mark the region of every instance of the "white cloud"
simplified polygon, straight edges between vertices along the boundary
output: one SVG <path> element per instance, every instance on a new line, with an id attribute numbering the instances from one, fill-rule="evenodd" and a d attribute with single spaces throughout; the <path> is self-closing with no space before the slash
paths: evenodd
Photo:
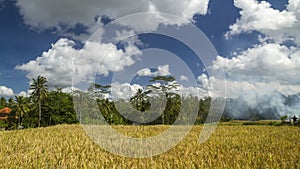
<path id="1" fill-rule="evenodd" d="M 12 89 L 5 86 L 0 86 L 0 95 L 3 96 L 13 96 L 14 94 L 13 90 Z"/>
<path id="2" fill-rule="evenodd" d="M 129 38 L 129 37 L 132 38 L 132 37 L 136 38 L 136 32 L 135 34 L 134 30 L 120 30 L 122 31 L 117 30 L 116 33 L 116 37 L 115 35 L 114 41 L 119 42 L 119 41 L 123 41 Z M 138 40 L 134 39 L 134 43 L 135 42 Z"/>
<path id="3" fill-rule="evenodd" d="M 169 70 L 169 65 L 160 65 L 157 67 L 157 71 L 153 72 L 150 72 L 152 71 L 148 68 L 141 69 L 141 70 L 137 72 L 137 75 L 140 76 L 166 76 L 171 75 L 171 74 Z"/>
<path id="4" fill-rule="evenodd" d="M 144 89 L 143 87 L 137 84 L 122 83 L 123 84 L 118 83 L 114 83 L 112 84 L 111 93 L 109 97 L 113 99 L 123 99 L 127 100 L 134 96 L 138 89 Z M 202 98 L 208 95 L 208 91 L 199 87 L 191 87 L 193 86 L 188 87 L 184 87 L 181 85 L 176 88 L 177 89 L 171 90 L 171 91 L 185 97 L 192 96 L 196 96 L 200 98 Z M 155 84 L 153 85 L 159 86 L 159 84 Z"/>
<path id="5" fill-rule="evenodd" d="M 79 1 L 81 0 L 63 0 L 65 1 L 55 0 L 48 1 L 42 0 L 17 0 L 16 6 L 20 8 L 20 12 L 26 24 L 39 29 L 45 29 L 55 27 L 61 30 L 63 25 L 67 27 L 73 27 L 77 24 L 80 23 L 91 28 L 95 23 L 95 18 L 103 16 L 107 16 L 111 18 L 117 18 L 131 14 L 147 12 L 157 12 L 166 13 L 192 21 L 195 14 L 206 14 L 209 0 L 163 0 L 165 1 L 157 0 L 136 1 L 132 0 L 111 0 L 107 1 L 91 0 Z M 170 24 L 178 24 L 166 17 L 162 15 L 158 14 L 156 18 L 159 23 Z M 139 18 L 139 20 L 134 23 L 140 23 L 141 19 L 145 20 L 146 18 Z M 144 28 L 149 27 L 149 25 L 144 25 Z M 153 28 L 158 27 L 153 24 Z"/>
<path id="6" fill-rule="evenodd" d="M 150 69 L 149 68 L 146 68 L 139 70 L 137 73 L 138 76 L 152 76 L 152 73 Z"/>
<path id="7" fill-rule="evenodd" d="M 232 58 L 225 58 L 218 56 L 214 62 L 212 68 L 214 70 L 224 68 L 226 73 L 230 79 L 237 80 L 242 80 L 258 82 L 277 82 L 283 84 L 300 84 L 300 50 L 293 47 L 289 48 L 285 46 L 273 43 L 268 44 L 264 44 L 256 46 L 240 53 L 241 54 Z"/>
<path id="8" fill-rule="evenodd" d="M 234 0 L 234 5 L 242 10 L 240 12 L 241 16 L 236 22 L 236 23 L 230 26 L 230 32 L 227 33 L 227 36 L 238 34 L 245 32 L 258 31 L 270 37 L 277 42 L 281 42 L 288 39 L 294 38 L 296 43 L 300 44 L 300 34 L 298 30 L 300 29 L 300 0 L 289 0 L 289 3 L 284 11 L 280 11 L 271 7 L 270 3 L 263 1 L 258 2 L 257 0 Z"/>
<path id="9" fill-rule="evenodd" d="M 249 102 L 253 99 L 251 96 L 256 95 L 256 96 L 271 95 L 278 92 L 282 94 L 287 95 L 299 94 L 300 92 L 300 84 L 282 84 L 278 82 L 259 82 L 248 80 L 234 80 L 229 78 L 225 80 L 223 80 L 213 77 L 205 78 L 203 75 L 200 79 L 204 80 L 205 82 L 208 81 L 210 85 L 208 88 L 203 88 L 202 86 L 200 87 L 204 89 L 202 90 L 208 92 L 210 96 L 215 97 L 223 97 L 234 98 L 243 97 L 248 98 Z M 224 87 L 225 84 L 225 89 Z"/>
<path id="10" fill-rule="evenodd" d="M 238 96 L 247 93 L 271 93 L 276 91 L 287 95 L 300 93 L 300 48 L 297 46 L 288 47 L 282 42 L 286 40 L 290 40 L 296 44 L 300 45 L 300 0 L 289 0 L 285 9 L 281 11 L 274 9 L 267 1 L 247 0 L 235 0 L 234 5 L 242 10 L 240 11 L 241 17 L 236 22 L 236 23 L 230 26 L 230 30 L 227 34 L 227 36 L 255 31 L 259 32 L 267 37 L 259 37 L 260 45 L 256 45 L 240 53 L 236 54 L 231 58 L 226 58 L 218 56 L 211 68 L 214 70 L 218 70 L 224 68 L 227 76 L 227 88 L 229 96 Z M 215 78 L 215 81 L 222 81 L 219 80 Z"/>
<path id="11" fill-rule="evenodd" d="M 227 78 L 226 84 L 227 96 L 230 97 L 238 97 L 252 92 L 258 94 L 265 94 L 277 92 L 287 95 L 300 93 L 300 49 L 295 47 L 288 48 L 286 46 L 274 43 L 264 43 L 260 45 L 257 45 L 242 52 L 231 58 L 226 58 L 219 56 L 217 58 L 213 63 L 211 68 L 213 71 L 224 70 Z M 222 80 L 213 77 L 209 79 L 213 84 L 220 85 L 226 83 Z M 207 80 L 204 78 L 198 78 L 201 79 Z"/>
<path id="12" fill-rule="evenodd" d="M 203 75 L 198 76 L 197 81 L 201 84 L 199 84 L 202 88 L 207 89 L 211 88 L 210 87 L 209 79 L 207 75 L 205 74 L 201 74 Z"/>
<path id="13" fill-rule="evenodd" d="M 203 98 L 209 94 L 208 91 L 208 90 L 198 87 L 191 86 L 189 87 L 183 87 L 181 84 L 177 89 L 172 92 L 176 93 L 179 94 L 179 95 L 184 97 L 195 96 L 199 98 Z"/>
<path id="14" fill-rule="evenodd" d="M 33 91 L 28 90 L 27 92 L 25 91 L 23 91 L 19 92 L 18 96 L 29 97 L 32 92 Z"/>
<path id="15" fill-rule="evenodd" d="M 117 83 L 113 83 L 111 86 L 111 92 L 110 97 L 114 99 L 123 99 L 127 100 L 134 96 L 134 95 L 138 89 L 143 89 L 143 87 L 137 84 L 134 84 L 132 85 L 128 83 L 122 83 L 124 84 Z"/>
<path id="16" fill-rule="evenodd" d="M 241 9 L 240 15 L 242 16 L 238 19 L 234 25 L 230 26 L 231 32 L 233 34 L 238 34 L 242 32 L 246 32 L 256 30 L 276 30 L 281 29 L 285 27 L 292 27 L 296 20 L 294 13 L 285 10 L 281 11 L 271 8 L 271 4 L 265 1 L 257 2 L 259 1 L 253 0 L 234 0 L 234 4 L 236 7 Z"/>
<path id="17" fill-rule="evenodd" d="M 183 75 L 181 75 L 180 78 L 181 81 L 189 81 L 188 77 L 187 77 Z"/>
<path id="18" fill-rule="evenodd" d="M 50 86 L 55 87 L 70 87 L 72 84 L 72 77 L 73 79 L 73 84 L 77 84 L 84 81 L 92 81 L 95 77 L 96 73 L 104 75 L 108 75 L 109 71 L 115 72 L 117 71 L 121 71 L 127 66 L 134 64 L 133 55 L 137 56 L 141 54 L 140 50 L 132 44 L 129 44 L 124 50 L 118 49 L 114 44 L 108 43 L 107 44 L 94 42 L 87 42 L 85 46 L 81 49 L 75 49 L 73 41 L 64 38 L 57 41 L 47 52 L 43 52 L 41 56 L 25 64 L 16 66 L 16 70 L 22 70 L 28 72 L 27 77 L 29 79 L 35 78 L 39 75 L 45 76 L 48 80 Z"/>

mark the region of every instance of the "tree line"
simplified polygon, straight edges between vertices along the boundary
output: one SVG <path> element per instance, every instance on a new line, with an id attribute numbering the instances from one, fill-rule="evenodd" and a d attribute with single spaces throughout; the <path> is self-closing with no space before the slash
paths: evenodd
<path id="1" fill-rule="evenodd" d="M 71 94 L 62 92 L 62 89 L 58 88 L 54 90 L 50 91 L 48 89 L 47 80 L 44 76 L 39 76 L 35 79 L 34 79 L 30 86 L 30 90 L 33 90 L 29 97 L 20 96 L 16 96 L 13 98 L 6 99 L 3 97 L 0 98 L 0 109 L 7 107 L 11 109 L 11 112 L 7 115 L 7 119 L 3 120 L 0 120 L 0 128 L 13 129 L 20 127 L 24 128 L 43 127 L 53 125 L 67 123 L 65 124 L 78 123 L 77 115 L 74 109 L 73 103 L 73 99 Z M 5 114 L 1 114 L 1 116 L 5 116 Z"/>
<path id="2" fill-rule="evenodd" d="M 105 94 L 110 93 L 111 86 L 109 85 L 91 84 L 87 92 L 77 91 L 74 98 L 76 112 L 79 112 L 80 122 L 84 124 L 98 124 L 105 120 L 108 124 L 120 125 L 137 124 L 137 121 L 144 125 L 166 124 L 167 125 L 174 124 L 177 120 L 186 125 L 188 121 L 192 121 L 190 114 L 195 110 L 196 118 L 196 124 L 203 124 L 208 115 L 212 98 L 208 97 L 200 99 L 195 96 L 183 97 L 176 93 L 175 90 L 179 85 L 173 76 L 155 76 L 149 82 L 151 83 L 144 89 L 138 89 L 129 100 L 121 99 L 110 99 L 105 97 Z M 145 119 L 147 113 L 152 113 L 148 119 Z M 98 116 L 101 113 L 103 120 Z M 157 117 L 154 119 L 150 120 L 152 117 Z M 226 120 L 226 118 L 222 118 L 222 120 Z M 162 114 L 155 114 L 160 112 Z"/>
<path id="3" fill-rule="evenodd" d="M 150 122 L 144 123 L 145 125 L 162 124 L 173 124 L 177 119 L 181 110 L 184 114 L 179 120 L 184 121 L 191 120 L 188 114 L 197 109 L 196 124 L 200 124 L 204 123 L 209 112 L 211 100 L 210 96 L 202 99 L 192 96 L 184 98 L 173 91 L 178 85 L 174 77 L 170 76 L 160 76 L 154 77 L 148 82 L 153 82 L 145 89 L 138 89 L 134 95 L 129 101 L 120 99 L 113 100 L 103 97 L 110 92 L 111 85 L 106 86 L 98 84 L 92 84 L 86 92 L 80 91 L 74 91 L 71 93 L 64 93 L 61 88 L 49 91 L 46 78 L 39 75 L 36 79 L 32 79 L 30 86 L 31 93 L 28 97 L 20 96 L 16 96 L 13 98 L 6 99 L 3 97 L 0 98 L 0 109 L 7 107 L 11 109 L 11 111 L 5 120 L 0 120 L 0 128 L 13 129 L 21 126 L 25 128 L 43 127 L 60 124 L 85 123 L 90 124 L 97 123 L 100 113 L 107 123 L 116 125 L 121 124 L 126 125 L 135 123 L 127 117 L 132 117 L 141 121 L 148 121 L 144 117 L 137 114 L 137 111 L 141 113 L 149 113 L 150 109 L 153 109 L 152 112 L 163 112 Z M 122 114 L 119 112 L 126 112 L 126 115 Z M 160 104 L 164 106 L 153 106 Z M 154 85 L 155 83 L 161 85 Z"/>

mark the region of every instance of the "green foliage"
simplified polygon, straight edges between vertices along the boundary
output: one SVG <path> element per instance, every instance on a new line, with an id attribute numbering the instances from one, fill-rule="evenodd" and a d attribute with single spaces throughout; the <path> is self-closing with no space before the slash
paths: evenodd
<path id="1" fill-rule="evenodd" d="M 38 110 L 39 114 L 38 127 L 39 127 L 41 123 L 42 107 L 42 101 L 47 98 L 48 94 L 48 90 L 47 80 L 46 78 L 42 76 L 38 76 L 37 79 L 32 79 L 33 81 L 31 85 L 30 90 L 34 90 L 33 91 L 31 94 L 32 99 L 36 102 L 38 103 Z"/>
<path id="2" fill-rule="evenodd" d="M 66 123 L 67 124 L 77 123 L 78 122 L 76 113 L 74 109 L 73 99 L 71 95 L 66 93 L 62 93 L 61 89 L 57 89 L 56 91 L 51 91 L 48 95 L 48 96 L 44 101 L 44 105 L 45 105 L 43 109 L 44 114 L 43 115 L 42 122 L 43 126 L 47 126 L 51 125 L 62 124 Z"/>
<path id="3" fill-rule="evenodd" d="M 176 89 L 179 85 L 176 81 L 175 77 L 171 76 L 155 76 L 157 77 L 153 77 L 149 82 L 153 82 L 161 84 L 159 86 L 153 85 L 148 85 L 148 89 L 149 88 L 154 91 L 161 94 L 164 94 L 169 103 L 169 105 L 167 102 L 166 110 L 170 110 L 171 108 L 171 100 L 174 95 L 175 94 L 171 92 L 171 90 Z M 165 116 L 166 111 L 164 111 L 161 116 L 162 124 L 165 124 Z M 179 110 L 180 112 L 180 107 Z M 176 108 L 176 105 L 175 106 Z"/>
<path id="4" fill-rule="evenodd" d="M 150 109 L 151 105 L 149 98 L 150 97 L 146 94 L 148 94 L 152 91 L 148 91 L 144 92 L 142 89 L 138 89 L 136 93 L 130 100 L 130 101 L 132 105 L 135 109 L 140 111 L 143 112 L 144 112 Z"/>
<path id="5" fill-rule="evenodd" d="M 0 100 L 0 109 L 1 109 L 8 106 L 6 99 L 3 97 L 1 97 Z"/>
<path id="6" fill-rule="evenodd" d="M 22 96 L 15 96 L 16 101 L 15 102 L 13 106 L 17 115 L 18 115 L 18 125 L 21 126 L 23 121 L 24 114 L 28 113 L 30 110 L 29 106 L 30 106 L 29 98 L 26 98 Z"/>
<path id="7" fill-rule="evenodd" d="M 0 120 L 0 129 L 7 129 L 9 126 L 9 122 L 8 121 Z"/>
<path id="8" fill-rule="evenodd" d="M 203 124 L 205 121 L 208 115 L 211 103 L 211 100 L 213 100 L 209 97 L 205 97 L 204 99 L 200 99 L 199 104 L 198 116 L 196 120 L 196 124 Z"/>
<path id="9" fill-rule="evenodd" d="M 122 116 L 118 111 L 115 106 L 115 103 L 106 99 L 97 99 L 97 104 L 100 111 L 100 112 L 105 119 L 109 124 L 116 124 L 114 125 L 123 124 L 129 124 L 129 121 Z"/>
<path id="10" fill-rule="evenodd" d="M 157 116 L 158 118 L 147 124 L 172 124 L 176 121 L 181 110 L 182 110 L 184 115 L 179 120 L 187 122 L 187 121 L 191 120 L 189 114 L 197 108 L 198 104 L 198 98 L 194 97 L 182 98 L 177 94 L 171 91 L 176 89 L 178 85 L 173 76 L 161 76 L 155 77 L 149 81 L 161 83 L 159 86 L 149 85 L 149 88 L 146 92 L 141 89 L 137 90 L 136 94 L 130 99 L 130 102 L 123 100 L 110 100 L 104 97 L 106 94 L 110 93 L 110 85 L 105 86 L 97 84 L 92 84 L 89 88 L 87 92 L 76 91 L 71 94 L 63 93 L 61 89 L 58 89 L 48 92 L 47 79 L 39 75 L 36 80 L 34 78 L 30 88 L 33 91 L 30 97 L 16 96 L 14 101 L 12 98 L 7 101 L 4 97 L 0 99 L 0 106 L 4 107 L 11 106 L 12 112 L 8 121 L 2 124 L 5 128 L 14 127 L 21 125 L 27 128 L 51 126 L 52 125 L 78 123 L 78 121 L 84 124 L 99 124 L 99 118 L 104 118 L 104 120 L 110 124 L 132 124 L 132 122 L 122 115 L 120 112 L 125 112 L 130 116 L 136 115 L 136 111 L 145 112 L 151 108 L 151 102 L 155 105 L 160 105 L 153 108 L 156 112 L 162 112 L 162 114 Z M 199 101 L 199 109 L 196 123 L 200 124 L 204 123 L 209 112 L 211 98 L 207 97 Z M 118 109 L 115 107 L 117 103 Z M 151 93 L 151 97 L 148 95 Z"/>
<path id="11" fill-rule="evenodd" d="M 287 118 L 289 116 L 285 115 L 284 116 L 280 116 L 280 118 L 282 122 L 283 124 L 284 122 Z"/>
<path id="12" fill-rule="evenodd" d="M 49 92 L 48 91 L 46 82 L 47 82 L 46 78 L 40 76 L 36 79 L 34 79 L 30 89 L 34 90 L 30 97 L 16 96 L 14 101 L 11 97 L 7 102 L 5 98 L 0 98 L 0 106 L 5 107 L 10 107 L 12 110 L 12 112 L 8 114 L 8 120 L 0 120 L 0 127 L 9 128 L 15 128 L 18 126 L 22 126 L 26 128 L 30 128 L 42 126 L 47 126 L 59 124 L 67 124 L 78 123 L 77 117 L 76 113 L 74 109 L 73 99 L 72 95 L 63 92 L 59 89 Z M 41 116 L 41 112 L 43 112 L 43 116 Z"/>
<path id="13" fill-rule="evenodd" d="M 176 121 L 177 117 L 180 112 L 181 104 L 181 97 L 177 94 L 173 93 L 169 93 L 169 96 L 171 96 L 167 98 L 167 102 L 166 107 L 163 113 L 165 116 L 165 124 L 172 124 Z"/>

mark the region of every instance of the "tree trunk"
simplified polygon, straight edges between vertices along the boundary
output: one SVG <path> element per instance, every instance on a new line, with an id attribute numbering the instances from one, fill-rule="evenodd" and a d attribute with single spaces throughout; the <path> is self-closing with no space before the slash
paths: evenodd
<path id="1" fill-rule="evenodd" d="M 165 124 L 164 120 L 165 118 L 164 119 L 165 113 L 163 110 L 162 115 L 162 124 Z"/>
<path id="2" fill-rule="evenodd" d="M 41 100 L 38 101 L 39 107 L 39 116 L 38 123 L 38 127 L 40 127 L 41 119 Z"/>
<path id="3" fill-rule="evenodd" d="M 19 126 L 17 127 L 21 126 L 21 113 L 19 111 L 19 115 L 18 122 Z"/>

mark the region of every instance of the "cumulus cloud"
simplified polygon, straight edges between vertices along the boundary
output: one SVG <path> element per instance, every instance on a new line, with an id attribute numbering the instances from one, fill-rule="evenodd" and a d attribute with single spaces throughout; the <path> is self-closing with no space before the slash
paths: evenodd
<path id="1" fill-rule="evenodd" d="M 239 80 L 259 82 L 277 82 L 283 84 L 300 84 L 300 51 L 298 48 L 292 47 L 289 48 L 285 46 L 274 43 L 265 44 L 259 45 L 242 52 L 238 55 L 232 58 L 217 57 L 213 64 L 212 69 L 216 70 L 224 68 L 229 78 L 235 80 Z"/>
<path id="2" fill-rule="evenodd" d="M 298 30 L 300 29 L 300 0 L 289 0 L 288 4 L 284 10 L 280 11 L 276 9 L 272 8 L 271 4 L 265 1 L 249 0 L 235 0 L 234 5 L 241 10 L 239 19 L 237 19 L 236 23 L 230 26 L 230 31 L 225 35 L 229 36 L 237 34 L 246 33 L 253 31 L 257 31 L 267 36 L 259 39 L 261 43 L 234 55 L 230 58 L 218 56 L 211 67 L 214 71 L 224 67 L 227 77 L 227 85 L 228 93 L 236 96 L 239 92 L 240 96 L 247 91 L 251 91 L 261 93 L 278 91 L 285 94 L 291 94 L 300 93 L 300 48 L 296 45 L 289 47 L 283 41 L 290 40 L 296 44 L 300 44 L 300 34 Z"/>
<path id="3" fill-rule="evenodd" d="M 33 91 L 29 90 L 27 91 L 22 91 L 17 94 L 18 96 L 29 97 L 32 92 Z"/>
<path id="4" fill-rule="evenodd" d="M 257 2 L 259 1 L 253 0 L 235 0 L 234 5 L 238 8 L 242 9 L 240 12 L 241 17 L 238 19 L 234 25 L 230 26 L 231 32 L 233 34 L 238 34 L 242 32 L 246 32 L 256 30 L 276 30 L 281 29 L 285 27 L 292 27 L 296 20 L 294 13 L 285 10 L 281 11 L 271 8 L 271 4 L 265 1 Z"/>
<path id="5" fill-rule="evenodd" d="M 120 83 L 113 83 L 112 85 L 111 92 L 109 97 L 113 99 L 122 99 L 127 100 L 134 96 L 138 89 L 145 89 L 144 87 L 138 84 Z M 202 98 L 208 95 L 208 91 L 199 87 L 192 87 L 194 86 L 186 87 L 185 87 L 181 85 L 176 88 L 177 89 L 171 90 L 171 91 L 180 95 L 181 96 L 186 97 L 193 96 L 197 96 L 198 98 Z M 155 84 L 153 85 L 159 86 L 159 84 Z"/>
<path id="6" fill-rule="evenodd" d="M 134 84 L 132 85 L 128 83 L 121 83 L 123 84 L 117 83 L 113 83 L 111 86 L 111 92 L 110 97 L 114 99 L 122 99 L 127 100 L 134 96 L 138 89 L 143 89 L 143 87 L 137 84 Z"/>
<path id="7" fill-rule="evenodd" d="M 79 23 L 89 27 L 93 26 L 95 22 L 95 18 L 105 16 L 115 19 L 130 14 L 146 12 L 157 12 L 166 13 L 180 17 L 193 22 L 193 16 L 196 14 L 206 14 L 209 0 L 168 0 L 160 1 L 162 0 L 151 0 L 143 1 L 123 0 L 122 1 L 116 0 L 103 1 L 95 0 L 88 0 L 84 1 L 76 0 L 66 0 L 62 1 L 58 0 L 47 1 L 43 0 L 17 0 L 16 6 L 20 8 L 20 14 L 23 16 L 24 22 L 32 27 L 37 28 L 42 30 L 55 27 L 59 30 L 63 29 L 65 27 L 73 27 Z M 160 23 L 169 24 L 175 24 L 175 23 L 162 15 L 158 13 L 156 18 Z M 138 18 L 140 19 L 134 23 L 139 23 L 139 21 L 147 19 L 148 18 Z"/>
<path id="8" fill-rule="evenodd" d="M 234 0 L 234 4 L 237 8 L 241 9 L 240 16 L 236 21 L 236 23 L 230 26 L 230 31 L 225 34 L 227 38 L 244 33 L 250 33 L 254 31 L 261 33 L 263 35 L 258 37 L 260 44 L 253 46 L 238 53 L 234 53 L 229 57 L 224 57 L 218 56 L 209 69 L 213 71 L 224 70 L 226 75 L 226 81 L 215 77 L 207 77 L 203 75 L 197 79 L 205 84 L 207 81 L 211 82 L 214 94 L 218 96 L 233 98 L 238 98 L 234 101 L 233 108 L 229 106 L 229 113 L 236 115 L 235 117 L 246 117 L 247 115 L 242 113 L 248 112 L 250 107 L 259 110 L 259 113 L 264 113 L 268 110 L 272 110 L 275 116 L 276 113 L 283 115 L 289 112 L 295 114 L 297 108 L 289 107 L 285 105 L 285 96 L 299 94 L 300 92 L 300 35 L 299 31 L 300 27 L 300 0 L 289 0 L 288 4 L 284 10 L 280 11 L 276 9 L 272 8 L 271 4 L 265 1 L 251 0 Z M 214 86 L 220 86 L 226 84 L 226 93 Z M 287 45 L 286 40 L 292 41 L 292 45 Z"/>
<path id="9" fill-rule="evenodd" d="M 181 75 L 180 78 L 181 81 L 189 81 L 188 77 L 187 77 L 183 75 Z"/>
<path id="10" fill-rule="evenodd" d="M 289 0 L 287 7 L 284 10 L 280 11 L 271 7 L 271 4 L 265 1 L 249 0 L 235 0 L 234 4 L 237 8 L 241 9 L 240 13 L 241 17 L 237 19 L 236 23 L 230 26 L 230 31 L 226 35 L 228 37 L 232 35 L 239 34 L 245 32 L 258 31 L 271 38 L 277 42 L 280 42 L 291 39 L 294 39 L 296 43 L 300 44 L 300 34 L 298 30 L 300 29 L 300 0 Z"/>
<path id="11" fill-rule="evenodd" d="M 158 0 L 140 1 L 138 2 L 130 0 L 116 1 L 118 0 L 107 1 L 89 0 L 85 1 L 71 0 L 60 1 L 56 0 L 50 1 L 28 0 L 17 0 L 16 5 L 19 9 L 25 23 L 34 29 L 43 30 L 56 28 L 56 31 L 61 32 L 69 37 L 74 37 L 69 30 L 79 25 L 86 27 L 86 33 L 75 36 L 75 38 L 84 41 L 89 38 L 92 33 L 99 31 L 92 38 L 98 42 L 88 41 L 82 49 L 77 49 L 74 41 L 64 38 L 57 41 L 49 50 L 44 52 L 37 58 L 26 63 L 16 66 L 15 69 L 27 72 L 27 78 L 31 80 L 39 75 L 45 76 L 48 80 L 51 87 L 59 87 L 66 88 L 80 83 L 84 81 L 92 81 L 96 73 L 106 76 L 111 72 L 122 71 L 125 67 L 130 66 L 135 63 L 136 56 L 142 55 L 137 46 L 139 41 L 136 36 L 129 38 L 128 37 L 136 34 L 136 31 L 155 30 L 160 24 L 167 25 L 181 25 L 184 21 L 169 16 L 174 15 L 188 21 L 193 21 L 194 14 L 206 14 L 209 0 L 179 0 L 175 2 L 171 0 L 162 1 Z M 144 12 L 152 13 L 149 16 L 141 15 L 126 20 L 115 21 L 119 24 L 116 28 L 123 28 L 118 30 L 104 30 L 102 20 L 105 17 L 114 19 L 131 14 L 140 13 Z M 169 75 L 169 67 L 167 65 L 158 67 L 158 72 L 152 72 L 148 70 L 141 70 L 141 75 Z M 105 36 L 113 31 L 113 43 L 127 38 L 124 42 L 124 50 L 120 49 L 114 44 L 104 40 Z M 135 28 L 133 30 L 127 27 Z M 76 77 L 72 78 L 75 73 Z M 126 29 L 122 26 L 126 25 Z M 171 14 L 166 15 L 162 13 Z"/>
<path id="12" fill-rule="evenodd" d="M 13 89 L 9 88 L 5 86 L 0 86 L 0 96 L 13 96 L 14 94 Z"/>
<path id="13" fill-rule="evenodd" d="M 180 86 L 176 88 L 177 89 L 172 92 L 179 94 L 180 96 L 187 97 L 192 96 L 200 98 L 204 98 L 204 97 L 209 95 L 208 90 L 204 89 L 200 87 L 196 87 L 192 86 L 188 87 L 185 87 L 181 85 Z"/>
<path id="14" fill-rule="evenodd" d="M 207 75 L 205 74 L 200 74 L 202 75 L 198 76 L 197 81 L 198 81 L 200 86 L 205 89 L 209 89 L 210 87 L 209 79 Z"/>
<path id="15" fill-rule="evenodd" d="M 206 78 L 205 79 L 203 75 L 202 81 L 209 82 L 209 86 L 207 88 L 203 88 L 203 86 L 200 86 L 203 90 L 208 92 L 210 96 L 217 97 L 222 97 L 233 98 L 244 97 L 244 98 L 248 97 L 249 103 L 253 98 L 249 96 L 257 95 L 255 96 L 271 95 L 275 93 L 280 93 L 284 95 L 288 95 L 299 94 L 300 92 L 300 85 L 298 84 L 293 85 L 289 84 L 282 84 L 278 82 L 273 81 L 265 82 L 259 82 L 248 80 L 235 80 L 230 78 L 221 80 L 221 79 L 213 77 Z M 225 92 L 223 86 L 226 85 L 225 90 Z"/>
<path id="16" fill-rule="evenodd" d="M 145 68 L 138 71 L 137 74 L 139 76 L 166 76 L 171 75 L 170 71 L 169 70 L 169 65 L 159 65 L 157 68 L 157 70 L 153 72 L 149 69 L 151 68 Z"/>
<path id="17" fill-rule="evenodd" d="M 135 63 L 133 56 L 137 56 L 141 54 L 141 52 L 138 48 L 131 44 L 127 46 L 124 50 L 117 48 L 114 44 L 108 43 L 104 43 L 92 42 L 88 41 L 82 49 L 74 49 L 75 42 L 71 40 L 63 38 L 59 40 L 54 44 L 52 44 L 52 48 L 45 52 L 43 52 L 41 56 L 29 62 L 15 67 L 18 70 L 22 70 L 27 72 L 27 78 L 31 79 L 35 78 L 39 75 L 45 76 L 48 80 L 50 86 L 55 87 L 69 87 L 73 84 L 77 84 L 84 81 L 92 81 L 95 77 L 96 73 L 107 76 L 111 70 L 112 72 L 121 71 L 125 68 L 123 67 L 129 66 Z"/>
<path id="18" fill-rule="evenodd" d="M 201 87 L 210 90 L 215 95 L 225 97 L 231 97 L 235 98 L 246 95 L 248 93 L 255 93 L 256 95 L 267 94 L 275 94 L 279 92 L 285 95 L 290 95 L 300 93 L 300 52 L 299 48 L 293 47 L 286 47 L 286 46 L 274 43 L 263 43 L 263 44 L 254 46 L 238 54 L 231 58 L 227 58 L 218 56 L 210 68 L 213 71 L 224 70 L 226 75 L 226 81 L 215 77 L 208 77 L 204 74 L 198 77 Z M 222 86 L 226 83 L 226 94 L 223 90 L 219 90 L 218 86 Z M 250 100 L 253 98 L 247 98 Z"/>

